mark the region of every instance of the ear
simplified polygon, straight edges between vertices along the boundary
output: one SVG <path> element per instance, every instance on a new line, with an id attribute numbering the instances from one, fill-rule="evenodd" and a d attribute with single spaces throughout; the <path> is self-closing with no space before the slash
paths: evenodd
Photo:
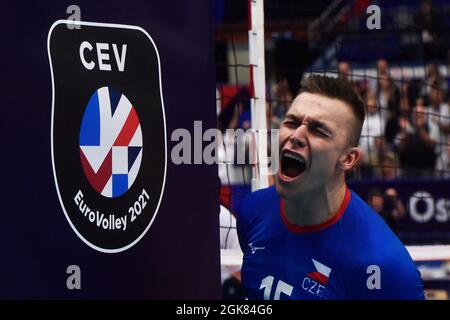
<path id="1" fill-rule="evenodd" d="M 362 150 L 358 147 L 350 147 L 352 148 L 348 148 L 340 158 L 338 162 L 338 166 L 341 170 L 346 171 L 347 171 L 353 168 L 358 162 L 362 154 Z"/>

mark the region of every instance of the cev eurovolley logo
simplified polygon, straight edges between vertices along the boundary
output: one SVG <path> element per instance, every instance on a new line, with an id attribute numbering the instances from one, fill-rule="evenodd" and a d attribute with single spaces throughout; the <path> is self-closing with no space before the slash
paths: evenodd
<path id="1" fill-rule="evenodd" d="M 142 28 L 135 26 L 64 20 L 59 20 L 52 25 L 48 37 L 48 48 L 53 87 L 51 133 L 51 157 L 57 195 L 63 212 L 71 228 L 84 243 L 95 250 L 107 253 L 116 253 L 129 249 L 144 237 L 155 219 L 160 206 L 164 190 L 167 166 L 167 143 L 160 59 L 156 44 L 148 33 Z M 76 30 L 75 25 L 82 26 Z"/>
<path id="2" fill-rule="evenodd" d="M 127 192 L 137 177 L 142 159 L 142 132 L 138 116 L 132 104 L 124 94 L 111 87 L 102 87 L 94 92 L 90 98 L 83 116 L 80 132 L 80 157 L 84 173 L 90 184 L 97 192 L 106 197 L 117 197 Z"/>

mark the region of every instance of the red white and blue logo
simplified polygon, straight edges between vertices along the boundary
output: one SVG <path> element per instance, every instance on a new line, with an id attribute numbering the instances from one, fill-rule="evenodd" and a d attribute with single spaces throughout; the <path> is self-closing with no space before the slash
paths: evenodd
<path id="1" fill-rule="evenodd" d="M 307 274 L 308 277 L 316 281 L 322 285 L 326 285 L 328 283 L 330 272 L 331 274 L 331 268 L 321 263 L 314 259 L 312 259 L 312 261 L 314 265 L 316 270 L 315 272 L 311 272 Z"/>
<path id="2" fill-rule="evenodd" d="M 321 296 L 326 288 L 326 286 L 329 280 L 330 274 L 332 269 L 324 264 L 314 259 L 312 259 L 313 264 L 316 270 L 312 272 L 307 273 L 303 280 L 301 285 L 302 289 L 312 294 L 317 296 Z"/>
<path id="3" fill-rule="evenodd" d="M 116 253 L 129 249 L 142 239 L 150 228 L 157 215 L 164 191 L 167 163 L 167 140 L 159 53 L 153 39 L 142 27 L 86 22 L 76 22 L 81 28 L 67 28 L 75 21 L 61 20 L 54 23 L 49 32 L 48 47 L 52 75 L 53 99 L 51 133 L 52 162 L 56 189 L 62 210 L 71 228 L 82 241 L 93 249 L 107 253 Z"/>
<path id="4" fill-rule="evenodd" d="M 83 116 L 80 131 L 80 157 L 83 170 L 90 184 L 97 192 L 106 197 L 117 197 L 127 192 L 137 177 L 142 159 L 142 132 L 137 112 L 127 97 L 119 91 L 110 87 L 102 87 L 94 92 L 90 98 Z"/>

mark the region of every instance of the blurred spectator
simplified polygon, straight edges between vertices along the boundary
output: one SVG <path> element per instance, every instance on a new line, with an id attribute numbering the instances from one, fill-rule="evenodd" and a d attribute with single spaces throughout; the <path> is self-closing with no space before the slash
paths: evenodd
<path id="1" fill-rule="evenodd" d="M 433 63 L 428 63 L 425 67 L 425 78 L 422 85 L 421 94 L 423 96 L 425 96 L 430 99 L 430 95 L 433 88 L 438 87 L 442 88 L 444 90 L 448 89 L 447 88 L 447 82 L 445 78 L 443 77 L 439 71 L 437 64 Z"/>
<path id="2" fill-rule="evenodd" d="M 407 96 L 403 96 L 400 100 L 400 108 L 398 114 L 392 114 L 389 118 L 386 124 L 385 131 L 385 135 L 386 141 L 390 148 L 394 148 L 394 140 L 397 135 L 401 130 L 400 125 L 400 121 L 408 121 L 410 108 L 409 105 L 409 101 Z M 423 99 L 417 100 L 419 104 L 423 105 Z"/>
<path id="3" fill-rule="evenodd" d="M 390 180 L 398 178 L 399 174 L 398 175 L 399 168 L 398 157 L 394 152 L 389 150 L 383 154 L 382 160 L 380 168 L 381 174 L 381 178 L 384 180 Z"/>
<path id="4" fill-rule="evenodd" d="M 436 176 L 449 175 L 449 161 L 447 149 L 448 149 L 448 136 L 450 132 L 450 112 L 449 105 L 443 101 L 444 92 L 439 86 L 431 88 L 430 99 L 429 115 L 428 120 L 438 127 L 438 139 L 436 147 L 436 152 L 437 156 L 436 163 Z"/>
<path id="5" fill-rule="evenodd" d="M 405 217 L 406 211 L 405 206 L 400 198 L 399 198 L 397 190 L 393 188 L 387 188 L 383 194 L 380 189 L 375 187 L 369 190 L 368 199 L 368 203 L 374 210 L 380 214 L 380 215 L 391 228 L 394 229 L 396 223 Z"/>
<path id="6" fill-rule="evenodd" d="M 247 88 L 241 88 L 237 94 L 233 98 L 229 104 L 223 107 L 218 117 L 218 125 L 219 129 L 223 132 L 227 129 L 234 129 L 241 128 L 244 130 L 250 128 L 250 94 Z"/>
<path id="7" fill-rule="evenodd" d="M 271 100 L 270 109 L 270 127 L 274 129 L 278 129 L 282 121 L 294 98 L 292 93 L 290 90 L 289 84 L 286 78 L 282 77 L 279 81 L 272 85 L 271 91 L 271 95 L 270 102 Z"/>
<path id="8" fill-rule="evenodd" d="M 378 102 L 382 111 L 382 115 L 386 121 L 390 115 L 395 114 L 399 111 L 400 94 L 400 90 L 395 84 L 391 77 L 386 74 L 384 75 L 380 75 L 378 79 L 377 92 L 377 96 Z"/>
<path id="9" fill-rule="evenodd" d="M 385 139 L 382 135 L 374 138 L 374 143 L 375 149 L 372 153 L 371 160 L 371 164 L 373 167 L 373 173 L 374 177 L 381 178 L 385 180 L 388 180 L 397 178 L 397 168 L 399 168 L 398 159 L 396 155 L 393 151 L 389 149 Z"/>
<path id="10" fill-rule="evenodd" d="M 412 110 L 413 106 L 414 108 L 416 102 L 419 98 L 423 100 L 423 96 L 427 95 L 426 94 L 426 93 L 423 89 L 423 80 L 421 79 L 411 79 L 407 84 L 406 92 L 406 96 L 408 100 L 409 104 L 409 109 Z"/>
<path id="11" fill-rule="evenodd" d="M 367 202 L 372 209 L 379 213 L 383 211 L 384 207 L 384 198 L 382 193 L 380 189 L 375 187 L 369 190 L 368 194 L 368 198 Z"/>
<path id="12" fill-rule="evenodd" d="M 338 63 L 338 77 L 346 80 L 350 82 L 352 81 L 351 74 L 351 67 L 349 63 L 344 61 Z"/>
<path id="13" fill-rule="evenodd" d="M 371 150 L 370 154 L 366 155 L 367 159 L 361 166 L 361 175 L 364 177 L 377 178 L 385 180 L 390 180 L 399 177 L 397 172 L 399 167 L 397 155 L 393 151 L 389 149 L 385 140 L 383 136 L 378 136 L 374 138 L 374 149 Z"/>
<path id="14" fill-rule="evenodd" d="M 438 32 L 441 28 L 441 18 L 437 10 L 434 8 L 432 0 L 422 0 L 421 2 L 420 11 L 416 14 L 414 18 L 414 22 L 416 27 L 420 33 L 424 49 L 425 60 L 435 59 L 439 59 L 442 54 L 442 49 L 438 37 Z"/>
<path id="15" fill-rule="evenodd" d="M 389 77 L 390 74 L 389 69 L 389 64 L 387 60 L 382 58 L 383 59 L 378 59 L 376 62 L 376 74 L 375 78 L 371 78 L 370 77 L 368 86 L 370 91 L 375 92 L 377 92 L 378 88 L 378 80 L 381 76 L 385 76 Z"/>
<path id="16" fill-rule="evenodd" d="M 365 79 L 359 78 L 353 75 L 351 65 L 350 63 L 345 61 L 341 61 L 338 65 L 338 77 L 347 81 L 351 83 L 353 87 L 354 90 L 362 97 L 366 96 L 367 92 L 367 79 Z"/>
<path id="17" fill-rule="evenodd" d="M 387 60 L 382 58 L 382 59 L 377 60 L 376 66 L 377 70 L 377 76 L 385 75 L 389 75 L 389 64 Z"/>
<path id="18" fill-rule="evenodd" d="M 432 121 L 427 121 L 427 117 L 425 107 L 421 105 L 416 105 L 413 109 L 412 120 L 411 122 L 403 118 L 399 119 L 400 131 L 395 140 L 398 145 L 399 156 L 401 165 L 404 175 L 411 177 L 423 177 L 432 175 L 436 160 L 435 147 L 439 138 L 438 133 L 438 128 Z"/>
<path id="19" fill-rule="evenodd" d="M 377 156 L 377 152 L 374 141 L 376 137 L 383 137 L 384 133 L 385 122 L 377 103 L 376 97 L 372 94 L 368 94 L 366 101 L 367 110 L 365 119 L 363 125 L 359 145 L 363 152 L 361 167 L 364 176 L 373 176 L 372 166 L 379 163 Z"/>
<path id="20" fill-rule="evenodd" d="M 425 43 L 431 43 L 434 39 L 436 30 L 440 27 L 440 21 L 438 13 L 433 6 L 432 0 L 422 0 L 421 2 L 420 11 L 415 15 L 414 20 L 416 27 L 422 31 L 422 41 Z"/>

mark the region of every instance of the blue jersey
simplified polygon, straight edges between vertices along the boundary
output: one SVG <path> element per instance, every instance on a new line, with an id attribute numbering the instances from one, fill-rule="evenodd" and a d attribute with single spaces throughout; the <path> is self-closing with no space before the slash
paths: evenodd
<path id="1" fill-rule="evenodd" d="M 347 189 L 345 198 L 338 212 L 327 221 L 316 226 L 300 227 L 289 224 L 284 214 L 283 203 L 273 187 L 253 192 L 238 208 L 237 225 L 240 245 L 244 254 L 241 276 L 247 298 L 252 299 L 383 299 L 424 299 L 423 285 L 418 271 L 407 250 L 378 214 L 373 211 L 358 195 Z"/>

